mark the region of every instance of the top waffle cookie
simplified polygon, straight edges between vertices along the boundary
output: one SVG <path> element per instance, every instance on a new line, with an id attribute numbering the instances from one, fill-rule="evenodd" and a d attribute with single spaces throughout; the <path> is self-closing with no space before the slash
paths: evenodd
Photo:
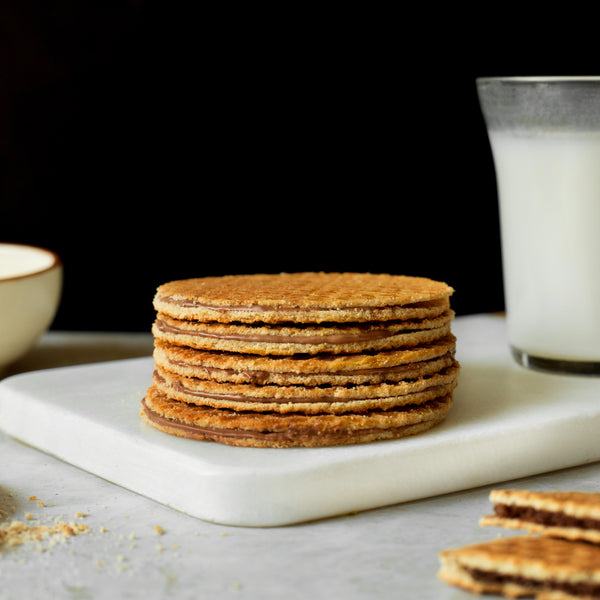
<path id="1" fill-rule="evenodd" d="M 444 283 L 424 278 L 384 274 L 356 273 L 283 273 L 269 274 L 238 275 L 189 279 L 169 282 L 159 287 L 154 299 L 154 307 L 158 312 L 173 318 L 220 322 L 267 323 L 296 322 L 304 323 L 339 322 L 357 322 L 436 317 L 447 310 L 453 289 Z"/>

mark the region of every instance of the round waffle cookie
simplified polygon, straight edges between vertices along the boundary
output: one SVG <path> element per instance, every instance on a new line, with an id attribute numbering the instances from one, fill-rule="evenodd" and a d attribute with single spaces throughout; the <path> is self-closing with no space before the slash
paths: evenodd
<path id="1" fill-rule="evenodd" d="M 154 306 L 157 312 L 179 319 L 189 319 L 205 321 L 253 323 L 257 322 L 276 323 L 284 322 L 315 323 L 330 321 L 337 322 L 358 322 L 400 319 L 424 318 L 438 315 L 447 309 L 453 289 L 444 283 L 422 278 L 383 274 L 359 273 L 280 273 L 198 278 L 170 282 L 158 287 L 154 300 Z"/>
<path id="2" fill-rule="evenodd" d="M 199 440 L 212 441 L 234 446 L 284 448 L 297 446 L 312 447 L 353 444 L 395 439 L 424 432 L 444 420 L 452 405 L 452 394 L 419 405 L 388 410 L 372 410 L 367 412 L 338 414 L 270 413 L 232 411 L 188 404 L 172 400 L 154 388 L 150 388 L 143 401 L 141 412 L 142 419 L 153 427 L 169 434 Z"/>
<path id="3" fill-rule="evenodd" d="M 167 433 L 237 445 L 277 446 L 316 446 L 353 443 L 402 437 L 424 431 L 442 420 L 450 408 L 460 369 L 454 357 L 456 340 L 450 329 L 454 314 L 448 300 L 453 291 L 447 284 L 424 278 L 362 273 L 283 273 L 200 278 L 169 282 L 159 287 L 154 298 L 156 317 L 153 327 L 155 372 L 140 414 L 147 423 Z M 245 434 L 233 433 L 233 429 L 245 430 Z"/>

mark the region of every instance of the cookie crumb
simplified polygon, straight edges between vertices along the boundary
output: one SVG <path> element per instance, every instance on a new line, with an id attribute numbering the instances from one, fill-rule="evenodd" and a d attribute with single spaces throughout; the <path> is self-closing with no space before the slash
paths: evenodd
<path id="1" fill-rule="evenodd" d="M 0 551 L 5 547 L 11 548 L 24 545 L 28 543 L 36 543 L 36 551 L 45 551 L 40 542 L 46 542 L 48 546 L 53 546 L 59 541 L 64 541 L 70 537 L 88 533 L 90 531 L 87 525 L 72 522 L 68 524 L 63 521 L 61 521 L 52 526 L 48 525 L 29 525 L 22 521 L 14 520 L 9 523 L 0 524 Z"/>
<path id="2" fill-rule="evenodd" d="M 160 525 L 155 525 L 154 527 L 154 531 L 155 531 L 157 535 L 162 535 L 166 532 L 165 531 Z"/>
<path id="3" fill-rule="evenodd" d="M 29 497 L 29 499 L 30 501 L 37 500 L 37 496 L 33 495 Z"/>

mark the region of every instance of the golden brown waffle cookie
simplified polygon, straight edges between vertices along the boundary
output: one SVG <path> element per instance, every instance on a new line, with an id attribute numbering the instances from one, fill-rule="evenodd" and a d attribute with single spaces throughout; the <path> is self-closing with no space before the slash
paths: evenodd
<path id="1" fill-rule="evenodd" d="M 491 541 L 440 552 L 441 569 L 437 575 L 445 582 L 479 594 L 500 594 L 510 598 L 530 597 L 542 600 L 592 600 L 600 597 L 600 546 L 535 536 L 521 536 L 509 538 L 499 538 Z"/>
<path id="2" fill-rule="evenodd" d="M 483 517 L 480 521 L 481 526 L 499 526 L 510 529 L 521 529 L 546 536 L 585 541 L 600 544 L 600 493 L 589 493 L 570 491 L 531 491 L 514 489 L 516 490 L 491 490 L 490 499 L 494 504 L 494 514 Z"/>
<path id="3" fill-rule="evenodd" d="M 269 274 L 237 275 L 180 280 L 164 284 L 157 289 L 153 305 L 158 312 L 179 319 L 194 319 L 203 321 L 276 323 L 281 322 L 346 322 L 433 317 L 446 309 L 453 289 L 444 283 L 422 278 L 383 274 L 357 273 L 282 273 Z"/>
<path id="4" fill-rule="evenodd" d="M 446 368 L 433 374 L 393 383 L 368 384 L 348 386 L 297 386 L 240 384 L 184 377 L 162 369 L 157 364 L 153 379 L 154 386 L 172 399 L 188 403 L 236 410 L 273 411 L 278 412 L 303 411 L 308 413 L 323 412 L 338 413 L 349 410 L 354 411 L 381 408 L 385 409 L 406 404 L 416 404 L 452 392 L 457 384 L 459 369 L 455 361 Z"/>
<path id="5" fill-rule="evenodd" d="M 141 414 L 146 422 L 167 433 L 237 445 L 288 446 L 320 446 L 399 438 L 428 429 L 441 421 L 449 411 L 460 368 L 454 357 L 456 340 L 450 329 L 454 314 L 448 299 L 453 291 L 447 284 L 424 278 L 357 273 L 296 273 L 271 275 L 259 274 L 179 280 L 158 287 L 153 303 L 157 314 L 153 325 L 155 373 Z M 234 434 L 226 423 L 246 431 L 245 435 Z"/>
<path id="6" fill-rule="evenodd" d="M 259 355 L 218 351 L 204 351 L 177 345 L 155 339 L 155 361 L 165 367 L 183 375 L 237 381 L 262 381 L 265 373 L 283 375 L 291 375 L 314 376 L 318 375 L 368 376 L 370 381 L 381 377 L 388 378 L 386 373 L 396 368 L 440 358 L 455 352 L 456 337 L 451 334 L 433 342 L 386 351 L 343 354 L 333 354 L 323 353 L 315 355 L 302 354 L 291 356 Z M 215 374 L 215 372 L 228 371 L 233 379 L 228 379 L 226 374 Z"/>
<path id="7" fill-rule="evenodd" d="M 401 438 L 423 432 L 443 421 L 452 405 L 452 395 L 443 397 L 418 406 L 403 407 L 386 411 L 378 410 L 364 413 L 324 414 L 308 415 L 301 413 L 265 413 L 234 411 L 187 404 L 171 400 L 151 386 L 147 392 L 140 412 L 142 419 L 157 429 L 170 434 L 193 439 L 214 441 L 236 446 L 283 448 L 298 446 L 311 447 L 353 444 Z"/>
<path id="8" fill-rule="evenodd" d="M 242 324 L 226 324 L 174 319 L 162 313 L 158 314 L 152 329 L 155 338 L 171 343 L 198 349 L 266 355 L 289 355 L 301 353 L 315 354 L 320 353 L 353 353 L 411 346 L 435 341 L 449 335 L 454 312 L 448 311 L 436 319 L 345 325 L 269 325 L 262 323 L 258 326 Z"/>
<path id="9" fill-rule="evenodd" d="M 155 364 L 163 369 L 182 376 L 225 382 L 242 383 L 313 386 L 318 385 L 340 385 L 391 382 L 431 374 L 451 365 L 454 361 L 453 354 L 454 343 L 449 340 L 445 343 L 428 345 L 418 350 L 393 351 L 364 354 L 338 355 L 310 355 L 282 357 L 202 351 L 157 341 L 153 353 Z"/>

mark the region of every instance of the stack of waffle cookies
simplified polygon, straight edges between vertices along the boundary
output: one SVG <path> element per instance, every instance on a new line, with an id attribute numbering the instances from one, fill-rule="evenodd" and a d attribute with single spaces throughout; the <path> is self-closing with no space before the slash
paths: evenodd
<path id="1" fill-rule="evenodd" d="M 141 416 L 148 424 L 168 434 L 238 446 L 269 447 L 309 447 L 343 445 L 393 439 L 424 432 L 444 420 L 452 405 L 459 369 L 454 353 L 456 340 L 450 329 L 454 314 L 448 301 L 453 291 L 447 284 L 424 278 L 370 273 L 286 273 L 210 277 L 173 281 L 158 287 L 154 300 L 156 319 L 151 330 L 155 340 L 153 381 L 142 402 Z"/>

